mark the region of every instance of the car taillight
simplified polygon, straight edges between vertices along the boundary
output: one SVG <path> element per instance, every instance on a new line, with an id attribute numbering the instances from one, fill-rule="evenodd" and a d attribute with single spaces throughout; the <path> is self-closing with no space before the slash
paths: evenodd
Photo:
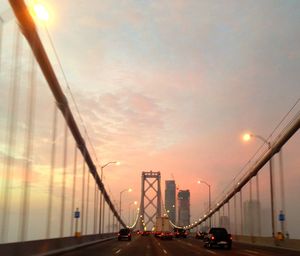
<path id="1" fill-rule="evenodd" d="M 232 236 L 230 236 L 230 240 L 232 240 Z"/>
<path id="2" fill-rule="evenodd" d="M 131 234 L 128 234 L 128 236 L 131 236 Z"/>
<path id="3" fill-rule="evenodd" d="M 213 236 L 210 238 L 213 240 L 216 238 Z"/>
<path id="4" fill-rule="evenodd" d="M 187 232 L 185 232 L 185 235 L 187 235 Z"/>
<path id="5" fill-rule="evenodd" d="M 118 233 L 118 237 L 120 234 L 121 233 Z"/>

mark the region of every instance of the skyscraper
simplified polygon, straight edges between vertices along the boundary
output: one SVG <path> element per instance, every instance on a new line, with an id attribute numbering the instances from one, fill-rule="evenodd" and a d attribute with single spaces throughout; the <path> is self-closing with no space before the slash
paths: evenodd
<path id="1" fill-rule="evenodd" d="M 188 190 L 180 190 L 178 193 L 178 225 L 181 226 L 186 226 L 190 224 L 190 191 Z"/>
<path id="2" fill-rule="evenodd" d="M 175 224 L 176 222 L 176 201 L 175 203 L 176 197 L 176 185 L 174 180 L 166 180 L 165 183 L 165 208 L 168 212 L 169 219 Z"/>

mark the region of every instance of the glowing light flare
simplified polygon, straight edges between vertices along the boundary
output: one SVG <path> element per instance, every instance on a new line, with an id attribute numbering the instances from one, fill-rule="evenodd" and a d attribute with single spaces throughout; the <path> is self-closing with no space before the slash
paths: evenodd
<path id="1" fill-rule="evenodd" d="M 29 11 L 32 17 L 36 20 L 44 22 L 50 21 L 49 20 L 50 17 L 48 9 L 45 6 L 45 5 L 40 2 L 35 1 L 31 1 L 28 6 L 29 6 Z"/>
<path id="2" fill-rule="evenodd" d="M 35 13 L 38 18 L 43 21 L 48 21 L 49 19 L 49 13 L 45 7 L 45 6 L 40 3 L 38 3 L 33 6 L 33 8 Z"/>
<path id="3" fill-rule="evenodd" d="M 252 137 L 250 133 L 247 133 L 243 135 L 243 140 L 245 141 L 249 141 L 251 138 Z"/>

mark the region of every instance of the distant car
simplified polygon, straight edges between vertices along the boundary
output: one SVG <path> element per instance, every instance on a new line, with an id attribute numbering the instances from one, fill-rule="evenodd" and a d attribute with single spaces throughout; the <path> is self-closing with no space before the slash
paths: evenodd
<path id="1" fill-rule="evenodd" d="M 119 241 L 125 239 L 125 240 L 129 240 L 130 242 L 131 238 L 131 230 L 128 228 L 124 228 L 120 229 L 120 230 L 118 234 L 118 239 Z"/>
<path id="2" fill-rule="evenodd" d="M 143 236 L 149 236 L 151 233 L 151 231 L 145 230 L 146 231 L 142 231 L 141 234 Z"/>
<path id="3" fill-rule="evenodd" d="M 159 238 L 164 239 L 168 239 L 172 240 L 173 238 L 173 232 L 165 231 L 161 232 L 158 236 Z"/>
<path id="4" fill-rule="evenodd" d="M 197 239 L 199 239 L 203 240 L 205 235 L 207 235 L 207 233 L 202 231 L 197 231 L 195 237 Z"/>
<path id="5" fill-rule="evenodd" d="M 175 229 L 174 230 L 174 234 L 176 238 L 186 238 L 188 234 L 187 230 L 186 230 L 182 228 L 177 228 Z"/>
<path id="6" fill-rule="evenodd" d="M 227 249 L 231 249 L 232 245 L 232 238 L 231 234 L 228 234 L 227 230 L 224 228 L 214 227 L 209 230 L 208 234 L 204 236 L 203 243 L 204 241 L 204 246 L 207 247 L 211 248 L 214 246 L 218 246 L 222 248 L 226 247 Z"/>

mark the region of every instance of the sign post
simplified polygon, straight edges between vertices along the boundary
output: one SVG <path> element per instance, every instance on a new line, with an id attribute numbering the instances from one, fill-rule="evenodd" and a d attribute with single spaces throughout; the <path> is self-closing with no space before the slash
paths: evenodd
<path id="1" fill-rule="evenodd" d="M 80 233 L 78 230 L 78 222 L 80 217 L 80 213 L 79 208 L 76 208 L 76 211 L 74 212 L 75 224 L 75 237 L 80 237 L 81 234 Z"/>

